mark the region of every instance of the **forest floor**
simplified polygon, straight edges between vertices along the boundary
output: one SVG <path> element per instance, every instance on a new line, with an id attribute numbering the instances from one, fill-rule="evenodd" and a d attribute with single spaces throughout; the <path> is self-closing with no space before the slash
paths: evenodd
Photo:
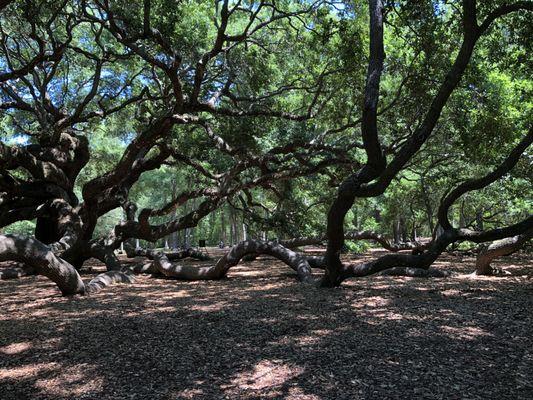
<path id="1" fill-rule="evenodd" d="M 184 282 L 141 276 L 134 284 L 112 286 L 95 295 L 72 298 L 62 298 L 54 284 L 42 277 L 25 277 L 18 280 L 0 282 L 0 400 L 45 399 L 300 399 L 533 399 L 533 258 L 513 256 L 495 264 L 511 274 L 500 277 L 470 279 L 466 276 L 474 268 L 474 258 L 445 254 L 435 266 L 463 274 L 455 277 L 435 279 L 375 277 L 347 281 L 338 289 L 320 289 L 300 285 L 287 266 L 269 258 L 241 264 L 231 270 L 227 279 L 218 281 Z M 104 267 L 94 263 L 93 271 L 82 276 L 88 280 Z M 350 258 L 362 259 L 370 254 Z"/>

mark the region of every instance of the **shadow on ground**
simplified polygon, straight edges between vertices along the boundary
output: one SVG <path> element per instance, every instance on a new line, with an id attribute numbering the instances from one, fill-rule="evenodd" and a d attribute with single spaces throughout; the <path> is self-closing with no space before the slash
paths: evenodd
<path id="1" fill-rule="evenodd" d="M 112 287 L 94 296 L 69 299 L 60 297 L 53 284 L 41 277 L 27 277 L 16 281 L 0 282 L 0 399 L 254 399 L 402 399 L 415 398 L 438 399 L 533 399 L 533 281 L 524 276 L 532 260 L 513 258 L 507 268 L 513 274 L 502 278 L 469 279 L 465 277 L 441 279 L 421 279 L 374 277 L 349 281 L 340 289 L 318 289 L 299 285 L 287 267 L 267 258 L 237 266 L 225 280 L 209 282 L 180 282 L 143 277 L 134 284 Z M 473 267 L 473 260 L 447 256 L 438 266 L 469 273 Z"/>

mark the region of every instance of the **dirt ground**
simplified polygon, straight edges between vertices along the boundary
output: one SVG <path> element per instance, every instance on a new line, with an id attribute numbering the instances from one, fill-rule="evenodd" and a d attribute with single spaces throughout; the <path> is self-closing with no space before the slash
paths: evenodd
<path id="1" fill-rule="evenodd" d="M 339 289 L 312 288 L 299 284 L 288 267 L 272 259 L 261 259 L 234 267 L 225 281 L 183 282 L 142 276 L 134 284 L 113 286 L 93 296 L 62 298 L 54 284 L 43 277 L 25 277 L 18 280 L 0 282 L 0 399 L 95 399 L 309 399 L 533 399 L 533 258 L 509 257 L 498 265 L 511 274 L 501 277 L 470 279 L 463 275 L 451 278 L 432 279 L 373 277 L 348 281 Z M 473 270 L 474 258 L 446 255 L 436 265 L 465 275 Z M 89 280 L 102 266 L 94 264 L 94 271 L 82 277 Z"/>

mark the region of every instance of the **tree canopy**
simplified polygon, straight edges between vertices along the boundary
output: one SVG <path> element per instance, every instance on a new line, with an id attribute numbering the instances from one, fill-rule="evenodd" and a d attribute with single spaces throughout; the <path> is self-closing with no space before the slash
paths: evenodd
<path id="1" fill-rule="evenodd" d="M 119 0 L 15 0 L 0 3 L 0 229 L 0 260 L 22 260 L 54 280 L 65 295 L 86 292 L 101 286 L 97 281 L 85 285 L 77 272 L 91 256 L 106 262 L 110 273 L 102 279 L 128 280 L 114 251 L 139 241 L 158 272 L 179 279 L 218 279 L 244 257 L 265 253 L 279 258 L 296 270 L 301 281 L 312 283 L 311 268 L 324 268 L 321 286 L 337 286 L 345 279 L 397 268 L 427 270 L 447 247 L 506 239 L 521 246 L 533 235 L 532 112 L 533 72 L 531 40 L 533 3 L 526 1 L 339 1 Z M 173 262 L 171 255 L 153 249 L 187 247 L 199 240 L 236 245 L 210 268 L 187 268 Z M 350 266 L 341 262 L 342 250 L 362 251 L 362 240 L 371 240 L 392 251 L 388 255 Z M 328 243 L 324 258 L 309 258 L 293 249 L 305 243 Z"/>

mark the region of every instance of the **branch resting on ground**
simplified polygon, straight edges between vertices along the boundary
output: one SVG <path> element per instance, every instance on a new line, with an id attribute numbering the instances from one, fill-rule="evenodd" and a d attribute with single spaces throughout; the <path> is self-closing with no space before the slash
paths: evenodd
<path id="1" fill-rule="evenodd" d="M 88 294 L 97 292 L 101 290 L 105 287 L 115 283 L 133 283 L 134 277 L 127 272 L 119 271 L 109 271 L 99 275 L 87 283 L 84 283 L 77 271 L 70 263 L 55 255 L 51 248 L 38 240 L 33 238 L 27 238 L 16 235 L 0 235 L 0 261 L 17 261 L 22 263 L 27 267 L 33 268 L 37 274 L 43 275 L 55 282 L 63 295 Z"/>

